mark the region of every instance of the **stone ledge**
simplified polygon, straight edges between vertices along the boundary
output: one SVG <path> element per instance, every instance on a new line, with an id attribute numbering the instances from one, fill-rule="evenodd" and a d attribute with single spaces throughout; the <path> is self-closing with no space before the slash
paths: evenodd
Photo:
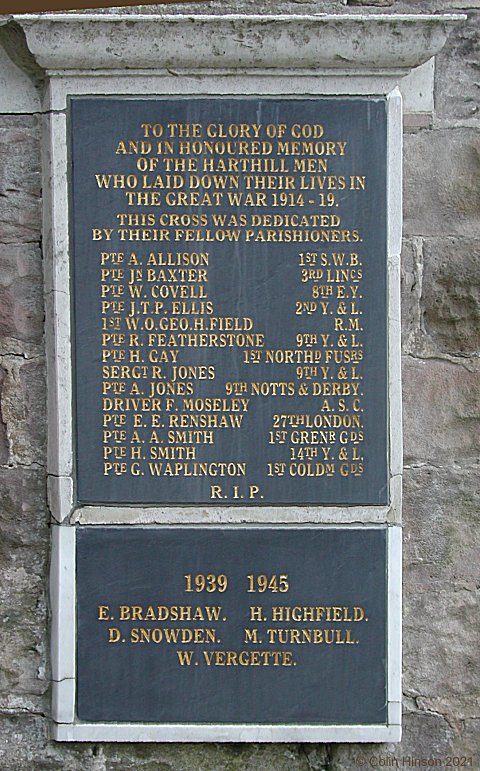
<path id="1" fill-rule="evenodd" d="M 195 15 L 154 16 L 150 15 L 45 14 L 41 15 L 17 15 L 10 18 L 24 30 L 28 47 L 36 62 L 41 68 L 52 71 L 115 69 L 152 70 L 177 68 L 180 61 L 182 71 L 253 68 L 310 70 L 383 72 L 387 71 L 403 74 L 427 61 L 442 48 L 452 27 L 467 17 L 455 14 L 435 15 L 287 15 L 227 15 L 223 16 Z M 111 34 L 115 34 L 116 47 L 111 46 Z"/>

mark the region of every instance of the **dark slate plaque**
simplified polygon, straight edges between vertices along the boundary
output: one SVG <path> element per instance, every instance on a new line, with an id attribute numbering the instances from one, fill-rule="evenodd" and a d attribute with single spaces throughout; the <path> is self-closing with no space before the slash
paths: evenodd
<path id="1" fill-rule="evenodd" d="M 279 504 L 387 504 L 386 131 L 386 104 L 384 99 L 158 99 L 76 98 L 71 100 L 71 132 L 77 499 L 86 503 Z"/>
<path id="2" fill-rule="evenodd" d="M 386 529 L 352 530 L 330 529 L 254 529 L 230 530 L 84 527 L 77 530 L 77 717 L 83 721 L 350 724 L 385 724 L 386 717 Z"/>

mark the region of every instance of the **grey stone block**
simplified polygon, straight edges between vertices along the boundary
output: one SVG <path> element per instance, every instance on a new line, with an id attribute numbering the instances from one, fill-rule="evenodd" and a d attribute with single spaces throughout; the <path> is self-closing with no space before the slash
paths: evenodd
<path id="1" fill-rule="evenodd" d="M 460 720 L 477 715 L 480 680 L 476 663 L 476 644 L 480 631 L 480 620 L 475 614 L 476 600 L 475 592 L 461 586 L 426 579 L 411 584 L 404 605 L 404 669 L 403 684 L 404 692 L 421 711 L 441 714 L 448 720 Z"/>
<path id="2" fill-rule="evenodd" d="M 0 466 L 8 462 L 9 452 L 9 448 L 7 430 L 6 424 L 3 418 L 2 411 L 2 391 L 5 378 L 5 371 L 0 365 Z"/>
<path id="3" fill-rule="evenodd" d="M 40 101 L 39 94 L 31 77 L 17 65 L 16 66 L 3 47 L 5 39 L 0 31 L 0 98 L 3 113 L 32 113 L 40 111 Z"/>
<path id="4" fill-rule="evenodd" d="M 395 0 L 394 5 L 390 12 L 401 13 L 447 13 L 454 10 L 460 12 L 468 8 L 480 7 L 480 0 L 421 0 L 419 4 L 419 0 Z"/>
<path id="5" fill-rule="evenodd" d="M 442 757 L 448 753 L 453 732 L 442 717 L 419 713 L 404 715 L 403 722 L 404 726 L 401 744 L 359 745 L 332 745 L 329 749 L 329 764 L 324 767 L 330 771 L 352 771 L 362 768 L 370 769 L 379 768 L 397 768 L 422 767 L 414 764 L 413 758 L 426 759 L 437 756 Z M 409 756 L 413 760 L 409 766 Z"/>
<path id="6" fill-rule="evenodd" d="M 475 652 L 476 640 L 480 632 L 480 622 L 476 609 L 480 569 L 477 556 L 480 544 L 479 523 L 480 474 L 477 468 L 436 468 L 430 466 L 405 470 L 404 519 L 405 590 L 404 599 L 404 692 L 415 709 L 444 716 L 450 727 L 476 715 L 480 684 Z"/>
<path id="7" fill-rule="evenodd" d="M 9 337 L 34 343 L 41 343 L 43 336 L 44 308 L 43 308 L 41 255 L 39 247 L 35 244 L 7 245 L 0 243 L 0 336 Z"/>
<path id="8" fill-rule="evenodd" d="M 422 238 L 414 238 L 403 241 L 401 260 L 401 325 L 402 353 L 414 353 L 422 334 L 422 321 L 420 303 L 422 291 L 423 267 L 423 249 Z"/>
<path id="9" fill-rule="evenodd" d="M 455 733 L 451 726 L 441 715 L 427 714 L 423 712 L 415 712 L 404 715 L 404 731 L 402 744 L 394 753 L 400 757 L 425 759 L 434 758 L 443 758 L 450 753 L 451 748 Z"/>
<path id="10" fill-rule="evenodd" d="M 404 357 L 403 365 L 404 431 L 404 458 L 406 463 L 419 463 L 440 464 L 459 463 L 469 458 L 476 458 L 478 451 L 478 440 L 473 426 L 480 416 L 480 403 L 478 399 L 479 373 L 475 371 L 470 372 L 463 365 L 431 359 L 424 360 Z"/>
<path id="11" fill-rule="evenodd" d="M 347 0 L 346 5 L 351 6 L 361 6 L 366 7 L 364 6 L 385 7 L 390 7 L 394 5 L 395 0 Z"/>
<path id="12" fill-rule="evenodd" d="M 46 719 L 39 715 L 20 714 L 10 716 L 4 715 L 0 724 L 0 771 L 59 771 L 105 771 L 105 766 L 102 757 L 103 753 L 96 747 L 92 745 L 61 747 L 50 741 Z"/>
<path id="13" fill-rule="evenodd" d="M 474 587 L 480 578 L 480 566 L 476 557 L 480 549 L 480 469 L 475 466 L 465 469 L 455 466 L 445 468 L 425 467 L 406 469 L 404 473 L 404 555 L 408 573 L 412 583 L 422 580 L 442 580 Z"/>
<path id="14" fill-rule="evenodd" d="M 3 386 L 1 394 L 2 398 L 1 406 L 2 418 L 6 428 L 10 451 L 9 462 L 25 464 L 37 463 L 41 466 L 45 465 L 46 439 L 45 375 L 43 358 L 26 360 L 21 356 L 4 356 L 1 362 L 5 372 Z"/>
<path id="15" fill-rule="evenodd" d="M 47 550 L 49 544 L 48 517 L 46 505 L 45 475 L 43 469 L 19 467 L 5 467 L 0 469 L 0 524 L 3 547 L 3 558 L 10 561 L 12 557 L 11 549 L 18 547 L 37 549 L 40 558 L 44 558 L 43 552 Z"/>
<path id="16" fill-rule="evenodd" d="M 473 721 L 465 721 L 465 725 L 452 725 L 442 715 L 423 712 L 419 709 L 404 715 L 403 722 L 404 727 L 402 742 L 397 745 L 334 745 L 329 748 L 329 765 L 318 767 L 322 769 L 327 768 L 331 771 L 352 771 L 361 767 L 369 768 L 395 768 L 442 767 L 436 761 L 444 763 L 447 756 L 470 756 L 474 759 L 471 767 L 475 768 L 478 744 L 478 732 Z"/>
<path id="17" fill-rule="evenodd" d="M 140 14 L 153 14 L 158 15 L 181 14 L 196 15 L 200 14 L 217 15 L 232 13 L 252 14 L 273 13 L 306 13 L 325 12 L 336 13 L 348 11 L 343 0 L 275 0 L 273 9 L 272 0 L 193 0 L 193 2 L 180 2 L 131 6 L 122 7 L 122 13 L 133 15 Z M 104 8 L 95 9 L 95 13 L 110 15 L 118 13 L 118 9 Z M 84 10 L 79 13 L 91 13 L 91 11 Z"/>
<path id="18" fill-rule="evenodd" d="M 41 470 L 18 468 L 0 468 L 0 600 L 2 608 L 1 625 L 2 635 L 2 655 L 0 659 L 0 708 L 31 708 L 38 704 L 38 698 L 46 694 L 49 686 L 47 672 L 46 651 L 48 646 L 47 632 L 46 579 L 49 540 L 45 504 L 44 476 Z M 48 704 L 44 699 L 43 708 Z"/>
<path id="19" fill-rule="evenodd" d="M 480 240 L 454 237 L 434 238 L 413 237 L 404 241 L 401 266 L 402 292 L 402 349 L 404 353 L 427 357 L 442 356 L 467 356 L 473 359 L 480 348 L 480 287 L 478 278 L 480 269 Z"/>
<path id="20" fill-rule="evenodd" d="M 450 353 L 474 353 L 480 349 L 480 240 L 448 238 L 442 239 L 426 239 L 424 245 L 423 294 L 422 301 L 424 316 L 425 329 L 440 350 Z"/>
<path id="21" fill-rule="evenodd" d="M 478 71 L 480 56 L 480 15 L 479 11 L 469 10 L 468 15 L 468 21 L 455 28 L 442 51 L 438 56 L 435 77 L 435 103 L 437 115 L 441 120 L 446 119 L 453 120 L 479 118 L 480 85 L 478 81 Z M 465 2 L 463 7 L 468 8 L 479 7 L 478 3 Z"/>
<path id="22" fill-rule="evenodd" d="M 160 771 L 226 771 L 271 771 L 311 771 L 316 768 L 323 769 L 322 765 L 309 765 L 310 757 L 301 745 L 295 744 L 260 745 L 256 744 L 229 744 L 221 746 L 213 744 L 181 745 L 156 745 L 156 751 L 149 744 L 141 746 L 133 744 L 127 752 L 122 746 L 110 745 L 105 760 L 105 771 Z M 316 756 L 318 760 L 324 756 L 321 746 Z M 312 761 L 315 764 L 315 754 L 311 753 Z"/>
<path id="23" fill-rule="evenodd" d="M 478 717 L 473 719 L 460 720 L 456 727 L 457 729 L 452 744 L 452 754 L 459 757 L 472 758 L 473 762 L 472 765 L 478 760 L 478 749 L 480 746 L 480 730 Z"/>
<path id="24" fill-rule="evenodd" d="M 40 134 L 38 119 L 34 116 L 10 116 L 0 115 L 0 196 L 2 203 L 0 218 L 0 242 L 7 243 L 39 242 L 41 230 L 41 210 L 40 206 L 41 184 Z"/>
<path id="25" fill-rule="evenodd" d="M 404 236 L 467 235 L 471 238 L 480 236 L 480 222 L 478 216 L 480 204 L 480 137 L 473 129 L 430 130 L 404 136 Z"/>
<path id="26" fill-rule="evenodd" d="M 254 14 L 259 13 L 347 13 L 358 12 L 413 13 L 432 13 L 458 11 L 468 8 L 480 8 L 480 0 L 421 0 L 421 9 L 418 0 L 273 0 L 213 0 L 194 0 L 190 2 L 179 2 L 130 6 L 122 7 L 122 13 L 133 15 L 141 13 L 158 15 L 181 14 L 196 15 L 200 14 L 219 15 L 230 13 Z M 118 13 L 118 8 L 95 9 L 95 13 L 110 15 Z M 92 13 L 88 10 L 70 12 L 81 13 Z M 359 10 L 353 11 L 352 5 L 358 6 Z"/>

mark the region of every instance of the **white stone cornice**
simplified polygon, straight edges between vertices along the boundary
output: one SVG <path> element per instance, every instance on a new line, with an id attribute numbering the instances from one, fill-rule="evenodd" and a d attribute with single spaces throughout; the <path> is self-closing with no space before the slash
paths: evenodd
<path id="1" fill-rule="evenodd" d="M 406 73 L 428 60 L 442 48 L 452 27 L 466 17 L 457 14 L 435 15 L 253 15 L 164 15 L 37 14 L 10 17 L 24 30 L 28 47 L 38 65 L 45 70 L 57 72 L 95 70 L 159 70 L 179 67 L 185 71 L 252 69 L 284 70 L 291 68 L 298 70 L 344 72 Z"/>

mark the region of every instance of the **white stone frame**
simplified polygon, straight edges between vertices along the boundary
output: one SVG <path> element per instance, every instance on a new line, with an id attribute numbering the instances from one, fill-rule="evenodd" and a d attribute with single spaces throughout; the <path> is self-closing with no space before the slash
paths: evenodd
<path id="1" fill-rule="evenodd" d="M 391 742 L 401 740 L 401 498 L 402 452 L 400 356 L 400 298 L 402 107 L 401 89 L 411 110 L 428 113 L 432 108 L 433 58 L 445 42 L 449 29 L 465 17 L 457 15 L 433 16 L 366 15 L 268 16 L 173 16 L 45 14 L 12 17 L 25 33 L 27 45 L 38 65 L 45 70 L 47 86 L 44 97 L 44 238 L 48 387 L 48 491 L 50 508 L 54 519 L 51 572 L 53 712 L 54 739 L 66 741 L 213 741 Z M 263 507 L 163 506 L 75 506 L 74 481 L 69 244 L 67 129 L 67 102 L 69 95 L 162 97 L 189 96 L 253 96 L 296 98 L 331 96 L 359 96 L 386 97 L 388 106 L 387 191 L 389 490 L 389 506 L 267 506 Z M 190 526 L 259 527 L 346 527 L 387 529 L 388 637 L 387 674 L 388 718 L 385 726 L 256 725 L 90 724 L 75 720 L 75 538 L 77 526 L 99 524 L 146 525 L 155 527 Z M 105 43 L 114 39 L 119 44 L 114 53 Z"/>
<path id="2" fill-rule="evenodd" d="M 53 692 L 52 698 L 53 738 L 59 741 L 210 742 L 398 742 L 401 738 L 401 683 L 402 531 L 399 525 L 362 525 L 361 529 L 386 529 L 387 599 L 387 660 L 386 664 L 387 710 L 387 725 L 256 724 L 212 724 L 178 723 L 158 724 L 136 723 L 90 723 L 78 721 L 75 716 L 76 650 L 76 593 L 75 570 L 76 528 L 54 525 L 52 539 L 51 584 L 51 603 L 53 622 L 52 654 Z M 316 529 L 339 529 L 338 525 L 319 525 Z M 298 530 L 298 526 L 281 525 L 282 529 Z M 255 526 L 240 525 L 241 529 L 255 529 Z M 161 530 L 167 528 L 157 525 L 152 528 Z M 230 530 L 239 526 L 224 525 Z M 359 529 L 358 524 L 347 529 Z"/>

